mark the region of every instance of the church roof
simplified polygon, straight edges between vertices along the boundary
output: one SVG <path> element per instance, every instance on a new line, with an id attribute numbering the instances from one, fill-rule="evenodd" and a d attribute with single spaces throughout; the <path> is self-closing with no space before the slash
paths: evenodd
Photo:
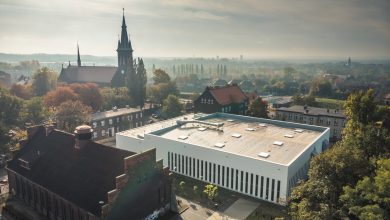
<path id="1" fill-rule="evenodd" d="M 99 144 L 92 141 L 88 142 L 83 148 L 78 150 L 74 148 L 75 142 L 75 138 L 72 134 L 64 132 L 55 129 L 46 136 L 46 131 L 44 126 L 38 126 L 36 132 L 21 149 L 17 155 L 12 160 L 8 162 L 8 169 L 13 171 L 36 183 L 50 191 L 71 202 L 77 206 L 100 217 L 100 200 L 107 204 L 107 193 L 115 188 L 115 178 L 124 173 L 124 158 L 135 154 L 135 153 Z M 20 160 L 28 162 L 30 169 L 26 169 L 19 164 Z"/>
<path id="2" fill-rule="evenodd" d="M 117 70 L 117 67 L 95 66 L 69 66 L 66 68 L 62 69 L 59 77 L 59 81 L 61 81 L 69 83 L 77 82 L 82 83 L 90 82 L 100 84 L 110 84 L 112 79 L 115 74 Z"/>

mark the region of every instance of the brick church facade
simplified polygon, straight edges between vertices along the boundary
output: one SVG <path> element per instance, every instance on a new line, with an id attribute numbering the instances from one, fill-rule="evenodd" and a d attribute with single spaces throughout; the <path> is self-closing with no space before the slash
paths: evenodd
<path id="1" fill-rule="evenodd" d="M 79 47 L 77 44 L 77 65 L 73 65 L 69 64 L 66 68 L 62 67 L 61 72 L 59 78 L 59 82 L 68 83 L 85 83 L 89 82 L 94 83 L 102 87 L 120 87 L 125 85 L 125 74 L 134 71 L 134 67 L 133 52 L 132 45 L 127 32 L 127 28 L 124 13 L 123 16 L 121 30 L 121 37 L 118 41 L 117 53 L 118 59 L 118 67 L 104 66 L 86 66 L 81 64 L 80 52 L 79 51 Z"/>

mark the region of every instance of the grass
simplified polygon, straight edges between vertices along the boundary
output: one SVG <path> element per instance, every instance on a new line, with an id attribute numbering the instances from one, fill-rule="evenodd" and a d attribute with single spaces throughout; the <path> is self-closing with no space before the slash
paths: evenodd
<path id="1" fill-rule="evenodd" d="M 318 106 L 322 108 L 339 109 L 344 109 L 343 105 L 344 107 L 345 100 L 341 100 L 325 98 L 316 98 L 317 103 L 318 101 Z"/>

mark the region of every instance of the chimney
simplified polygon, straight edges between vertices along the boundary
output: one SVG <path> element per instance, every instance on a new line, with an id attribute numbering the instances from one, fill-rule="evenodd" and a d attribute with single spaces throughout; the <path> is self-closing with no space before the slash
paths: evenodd
<path id="1" fill-rule="evenodd" d="M 329 109 L 327 109 L 327 113 L 329 113 Z"/>
<path id="2" fill-rule="evenodd" d="M 55 125 L 53 124 L 49 124 L 44 126 L 45 127 L 46 137 L 55 129 Z"/>
<path id="3" fill-rule="evenodd" d="M 307 109 L 305 110 L 306 114 L 309 112 L 309 109 Z"/>
<path id="4" fill-rule="evenodd" d="M 82 149 L 92 138 L 92 134 L 93 130 L 90 126 L 86 125 L 77 126 L 74 132 L 75 138 L 75 149 Z"/>

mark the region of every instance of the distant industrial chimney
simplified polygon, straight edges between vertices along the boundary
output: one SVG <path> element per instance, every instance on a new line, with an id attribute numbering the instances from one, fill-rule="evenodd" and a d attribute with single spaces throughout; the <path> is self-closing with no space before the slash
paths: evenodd
<path id="1" fill-rule="evenodd" d="M 75 148 L 78 149 L 82 149 L 92 138 L 92 134 L 93 130 L 90 126 L 86 125 L 77 126 L 74 132 L 75 138 Z"/>

